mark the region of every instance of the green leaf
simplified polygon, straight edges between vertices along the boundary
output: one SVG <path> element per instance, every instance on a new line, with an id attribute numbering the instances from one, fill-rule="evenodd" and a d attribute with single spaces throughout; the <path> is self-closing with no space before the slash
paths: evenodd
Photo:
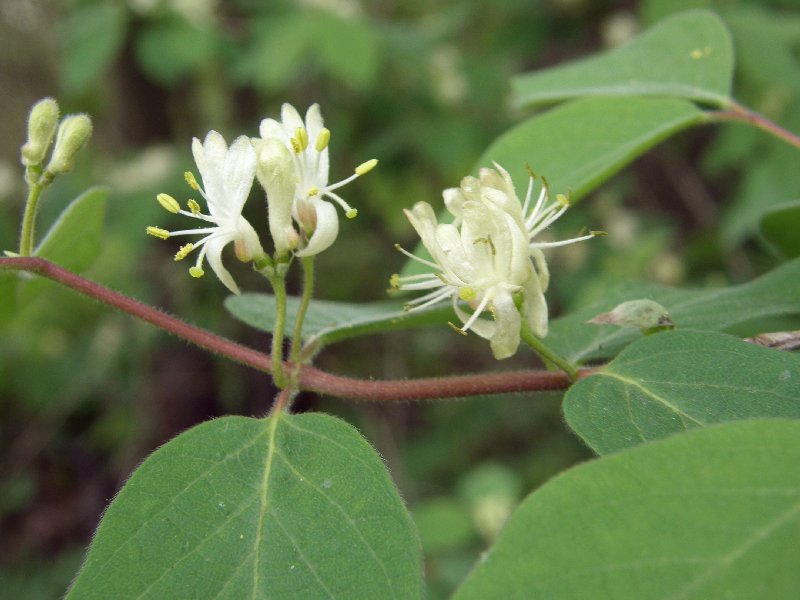
<path id="1" fill-rule="evenodd" d="M 729 104 L 734 62 L 734 55 L 731 37 L 722 21 L 710 11 L 695 10 L 672 16 L 647 31 L 625 46 L 569 64 L 516 77 L 512 81 L 513 91 L 517 105 L 532 105 L 555 102 L 582 96 L 623 96 L 646 95 L 677 97 L 723 107 Z"/>
<path id="2" fill-rule="evenodd" d="M 630 97 L 626 98 L 589 98 L 572 101 L 540 115 L 533 117 L 509 130 L 494 142 L 481 157 L 479 166 L 490 166 L 493 160 L 508 170 L 514 180 L 518 190 L 525 190 L 528 182 L 526 163 L 538 174 L 547 177 L 552 193 L 569 193 L 572 201 L 579 199 L 650 148 L 671 135 L 683 129 L 706 122 L 705 114 L 689 101 L 675 99 Z"/>
<path id="3" fill-rule="evenodd" d="M 452 315 L 452 310 L 449 305 L 436 307 L 428 310 L 405 312 L 402 304 L 394 301 L 386 301 L 367 303 L 348 303 L 320 300 L 312 300 L 303 323 L 302 336 L 307 343 L 325 345 L 357 336 L 428 325 L 445 324 Z M 234 317 L 257 329 L 272 333 L 275 323 L 275 297 L 269 294 L 246 293 L 239 296 L 229 296 L 225 301 L 225 306 Z M 287 331 L 292 331 L 299 303 L 299 297 L 289 297 L 287 303 Z"/>
<path id="4" fill-rule="evenodd" d="M 750 421 L 702 429 L 608 456 L 571 469 L 529 496 L 512 516 L 495 545 L 484 556 L 454 597 L 459 600 L 491 598 L 657 600 L 667 599 L 704 600 L 713 598 L 790 600 L 796 598 L 800 582 L 797 541 L 800 530 L 800 423 L 784 421 Z"/>
<path id="5" fill-rule="evenodd" d="M 381 459 L 355 429 L 340 420 L 321 414 L 281 415 L 263 419 L 227 417 L 200 424 L 159 449 L 139 467 L 108 508 L 97 531 L 84 564 L 67 596 L 71 599 L 136 597 L 141 598 L 421 598 L 423 585 L 419 542 L 413 524 Z"/>
<path id="6" fill-rule="evenodd" d="M 800 419 L 800 355 L 761 347 L 723 334 L 692 331 L 676 331 L 649 336 L 629 346 L 617 358 L 594 374 L 573 385 L 565 396 L 564 412 L 568 425 L 598 453 L 604 454 L 693 428 L 726 421 L 760 417 L 778 417 Z"/>
<path id="7" fill-rule="evenodd" d="M 586 321 L 626 300 L 647 297 L 664 306 L 678 329 L 686 328 L 709 331 L 724 331 L 753 319 L 800 314 L 800 259 L 784 264 L 770 272 L 745 284 L 721 288 L 698 290 L 684 290 L 651 284 L 631 284 L 609 289 L 602 300 L 562 318 L 552 320 L 547 340 L 548 345 L 572 362 L 582 363 L 615 355 L 623 346 L 642 336 L 637 330 L 612 326 L 587 324 Z"/>
<path id="8" fill-rule="evenodd" d="M 95 187 L 88 190 L 73 200 L 63 211 L 35 250 L 34 255 L 50 260 L 74 272 L 80 272 L 89 266 L 100 252 L 105 217 L 106 205 L 109 192 L 108 188 Z"/>
<path id="9" fill-rule="evenodd" d="M 334 79 L 345 82 L 357 88 L 366 89 L 375 82 L 379 64 L 379 39 L 370 24 L 356 20 L 343 18 L 322 11 L 317 17 L 316 30 L 314 38 L 316 42 L 316 51 L 319 61 Z"/>
<path id="10" fill-rule="evenodd" d="M 104 74 L 120 50 L 125 37 L 127 22 L 125 6 L 120 3 L 105 2 L 85 4 L 73 12 L 62 28 L 63 47 L 61 76 L 64 89 L 70 94 L 86 93 L 93 83 Z"/>
<path id="11" fill-rule="evenodd" d="M 208 62 L 214 55 L 218 47 L 216 33 L 212 30 L 203 30 L 184 20 L 175 18 L 164 22 L 157 22 L 148 26 L 136 37 L 134 49 L 136 57 L 144 72 L 161 84 L 168 85 L 176 84 Z"/>
<path id="12" fill-rule="evenodd" d="M 800 257 L 800 237 L 797 232 L 800 231 L 800 201 L 793 201 L 780 206 L 766 213 L 761 220 L 760 227 L 762 235 L 778 250 L 786 257 L 795 258 Z"/>

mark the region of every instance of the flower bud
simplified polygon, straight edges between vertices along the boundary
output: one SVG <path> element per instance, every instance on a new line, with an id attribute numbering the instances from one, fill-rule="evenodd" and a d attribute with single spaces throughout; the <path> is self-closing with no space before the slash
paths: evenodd
<path id="1" fill-rule="evenodd" d="M 57 126 L 59 117 L 59 108 L 57 102 L 52 98 L 47 97 L 37 102 L 32 108 L 28 120 L 28 135 L 26 143 L 21 147 L 21 162 L 25 166 L 37 165 L 41 163 L 51 142 Z"/>
<path id="2" fill-rule="evenodd" d="M 269 227 L 277 255 L 283 255 L 296 248 L 299 242 L 299 236 L 292 225 L 292 211 L 295 189 L 297 181 L 292 155 L 286 146 L 276 139 L 256 140 L 257 160 L 256 175 L 267 195 Z"/>
<path id="3" fill-rule="evenodd" d="M 593 324 L 608 324 L 620 326 L 636 327 L 646 334 L 666 329 L 674 329 L 674 324 L 667 311 L 661 304 L 649 299 L 638 299 L 621 303 L 609 312 L 601 314 L 586 322 Z"/>
<path id="4" fill-rule="evenodd" d="M 75 155 L 87 144 L 92 132 L 92 125 L 90 117 L 84 113 L 65 117 L 59 126 L 54 149 L 46 171 L 55 174 L 65 173 L 70 171 L 74 165 Z"/>

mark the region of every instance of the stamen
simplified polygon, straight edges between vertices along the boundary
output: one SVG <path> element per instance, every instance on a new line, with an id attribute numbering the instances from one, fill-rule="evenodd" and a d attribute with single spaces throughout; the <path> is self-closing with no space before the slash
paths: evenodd
<path id="1" fill-rule="evenodd" d="M 161 193 L 156 196 L 157 200 L 162 207 L 169 212 L 176 214 L 180 211 L 180 206 L 176 199 L 171 196 L 165 193 Z"/>
<path id="2" fill-rule="evenodd" d="M 193 243 L 188 243 L 183 246 L 181 246 L 179 250 L 175 255 L 174 260 L 177 261 L 183 260 L 187 255 L 193 251 L 194 247 Z"/>
<path id="3" fill-rule="evenodd" d="M 357 209 L 352 208 L 345 200 L 336 194 L 330 192 L 330 188 L 323 190 L 323 194 L 330 197 L 342 207 L 345 212 L 345 215 L 350 219 L 357 217 Z"/>
<path id="4" fill-rule="evenodd" d="M 453 323 L 448 321 L 448 325 L 457 333 L 463 336 L 468 336 L 467 331 L 459 327 Z"/>
<path id="5" fill-rule="evenodd" d="M 193 190 L 197 191 L 200 189 L 195 177 L 192 172 L 188 171 L 184 173 L 184 177 L 187 183 Z"/>
<path id="6" fill-rule="evenodd" d="M 393 274 L 390 278 L 390 285 L 391 289 L 395 290 L 399 290 L 401 283 L 401 278 L 399 274 Z"/>
<path id="7" fill-rule="evenodd" d="M 364 175 L 372 170 L 378 163 L 378 159 L 371 159 L 356 167 L 355 172 L 356 175 L 360 176 Z"/>
<path id="8" fill-rule="evenodd" d="M 489 302 L 491 301 L 492 297 L 491 293 L 485 292 L 483 298 L 475 310 L 472 315 L 467 321 L 460 329 L 465 332 L 470 328 L 484 310 Z"/>
<path id="9" fill-rule="evenodd" d="M 310 197 L 317 195 L 319 193 L 319 189 L 317 186 L 313 186 L 307 191 L 307 196 Z"/>
<path id="10" fill-rule="evenodd" d="M 315 147 L 318 152 L 322 152 L 328 145 L 330 140 L 330 132 L 327 128 L 323 128 L 318 135 L 316 142 Z"/>
<path id="11" fill-rule="evenodd" d="M 569 197 L 563 194 L 557 194 L 556 199 L 557 202 L 567 207 L 568 207 L 570 206 L 570 202 Z"/>
<path id="12" fill-rule="evenodd" d="M 187 201 L 187 205 L 193 215 L 197 215 L 200 214 L 201 210 L 200 206 L 194 199 L 190 199 Z"/>
<path id="13" fill-rule="evenodd" d="M 441 268 L 435 263 L 421 258 L 411 253 L 403 248 L 399 244 L 395 244 L 395 249 L 397 250 L 409 258 L 421 263 L 434 269 L 438 271 Z"/>
<path id="14" fill-rule="evenodd" d="M 170 238 L 170 232 L 161 228 L 152 226 L 148 226 L 146 229 L 146 233 L 153 236 L 165 240 Z"/>
<path id="15" fill-rule="evenodd" d="M 203 277 L 204 273 L 202 267 L 195 265 L 197 266 L 194 266 L 189 269 L 189 273 L 192 277 L 197 278 Z"/>

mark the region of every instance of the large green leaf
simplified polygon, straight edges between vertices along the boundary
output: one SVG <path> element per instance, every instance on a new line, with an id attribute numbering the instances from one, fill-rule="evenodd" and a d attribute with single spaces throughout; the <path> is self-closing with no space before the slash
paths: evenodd
<path id="1" fill-rule="evenodd" d="M 637 329 L 603 325 L 586 324 L 585 321 L 610 310 L 623 301 L 644 298 L 652 299 L 665 307 L 677 327 L 711 331 L 724 331 L 736 325 L 760 318 L 800 314 L 800 260 L 793 260 L 748 283 L 730 287 L 701 290 L 684 290 L 649 284 L 630 284 L 608 290 L 603 300 L 553 321 L 547 339 L 548 344 L 571 361 L 580 363 L 615 355 L 622 347 L 641 336 Z"/>
<path id="2" fill-rule="evenodd" d="M 647 337 L 626 348 L 617 358 L 594 374 L 572 386 L 565 397 L 564 412 L 568 424 L 598 453 L 604 454 L 686 430 L 719 422 L 758 417 L 779 417 L 800 419 L 800 356 L 751 344 L 730 336 L 716 333 L 691 331 L 674 331 Z"/>
<path id="3" fill-rule="evenodd" d="M 798 233 L 800 229 L 800 201 L 794 201 L 779 206 L 762 216 L 760 227 L 761 233 L 772 245 L 786 257 L 796 258 L 800 256 L 800 237 Z"/>
<path id="4" fill-rule="evenodd" d="M 85 562 L 67 598 L 262 598 L 421 598 L 422 572 L 419 541 L 409 516 L 379 456 L 354 428 L 339 420 L 320 413 L 259 418 L 227 417 L 204 423 L 175 438 L 144 461 L 110 505 L 95 536 Z"/>
<path id="5" fill-rule="evenodd" d="M 456 600 L 496 598 L 523 599 L 705 600 L 714 598 L 792 600 L 800 587 L 800 554 L 796 551 L 800 527 L 800 422 L 772 420 L 735 423 L 698 430 L 595 460 L 566 472 L 529 496 L 513 514 L 495 545 L 488 551 L 457 593 Z"/>
<path id="6" fill-rule="evenodd" d="M 449 305 L 420 311 L 404 312 L 402 304 L 392 301 L 365 303 L 348 303 L 319 300 L 312 300 L 301 329 L 304 342 L 325 345 L 355 336 L 436 324 L 445 324 L 452 315 L 452 310 Z M 236 318 L 262 331 L 272 332 L 275 325 L 275 297 L 268 294 L 246 293 L 239 296 L 231 296 L 226 299 L 225 306 Z M 299 303 L 298 297 L 289 297 L 287 303 L 287 331 L 292 331 Z"/>
<path id="7" fill-rule="evenodd" d="M 534 105 L 583 96 L 622 96 L 649 95 L 677 97 L 722 106 L 729 104 L 734 62 L 734 53 L 730 35 L 722 21 L 710 11 L 696 10 L 672 16 L 647 31 L 625 46 L 569 64 L 519 76 L 512 80 L 515 101 L 520 105 Z"/>
<path id="8" fill-rule="evenodd" d="M 63 211 L 35 250 L 33 255 L 48 259 L 74 272 L 79 272 L 88 267 L 100 252 L 103 232 L 107 200 L 109 193 L 108 188 L 93 187 L 74 199 Z"/>
<path id="9" fill-rule="evenodd" d="M 124 42 L 127 25 L 126 7 L 120 3 L 104 2 L 102 3 L 84 3 L 74 8 L 60 29 L 62 46 L 60 75 L 65 90 L 70 94 L 86 94 L 109 67 L 119 52 Z"/>
<path id="10" fill-rule="evenodd" d="M 540 115 L 534 116 L 505 133 L 490 146 L 480 159 L 479 166 L 491 166 L 491 161 L 496 161 L 511 173 L 518 190 L 525 190 L 528 179 L 526 163 L 537 173 L 547 178 L 553 192 L 571 192 L 571 200 L 579 199 L 654 145 L 678 131 L 707 121 L 704 113 L 688 101 L 679 99 L 630 97 L 626 98 L 588 98 L 572 101 Z"/>

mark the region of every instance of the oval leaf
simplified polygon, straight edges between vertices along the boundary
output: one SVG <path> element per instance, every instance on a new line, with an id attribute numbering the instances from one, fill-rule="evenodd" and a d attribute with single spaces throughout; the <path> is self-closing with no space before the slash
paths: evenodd
<path id="1" fill-rule="evenodd" d="M 793 258 L 800 257 L 800 238 L 797 234 L 800 229 L 800 201 L 794 201 L 780 206 L 766 213 L 762 218 L 760 224 L 761 233 L 780 253 L 787 257 Z"/>
<path id="2" fill-rule="evenodd" d="M 800 260 L 795 260 L 745 284 L 730 287 L 701 290 L 683 290 L 652 284 L 634 284 L 608 290 L 603 300 L 551 322 L 550 331 L 547 338 L 548 345 L 572 362 L 580 363 L 613 356 L 623 347 L 642 335 L 634 330 L 588 324 L 584 322 L 600 313 L 610 310 L 620 302 L 641 297 L 651 298 L 666 308 L 676 327 L 710 331 L 722 331 L 753 319 L 794 315 L 800 315 Z M 748 331 L 748 335 L 759 331 Z"/>
<path id="3" fill-rule="evenodd" d="M 654 145 L 678 131 L 707 121 L 704 113 L 691 103 L 681 99 L 647 98 L 630 97 L 626 98 L 589 98 L 572 101 L 517 125 L 497 139 L 480 158 L 479 166 L 490 166 L 493 160 L 508 170 L 514 180 L 518 190 L 525 190 L 528 180 L 527 163 L 536 173 L 547 177 L 552 192 L 569 193 L 571 200 L 579 199 Z"/>
<path id="4" fill-rule="evenodd" d="M 310 304 L 303 323 L 302 334 L 304 342 L 325 345 L 356 336 L 436 324 L 445 324 L 451 312 L 450 307 L 436 307 L 429 310 L 405 312 L 402 304 L 392 301 L 365 303 L 349 303 L 319 300 L 313 300 Z M 269 294 L 246 293 L 239 296 L 229 296 L 225 301 L 225 306 L 233 316 L 253 327 L 271 333 L 275 325 L 275 297 Z M 299 301 L 298 297 L 288 297 L 287 302 L 287 331 L 291 331 L 296 317 Z"/>
<path id="5" fill-rule="evenodd" d="M 705 600 L 710 598 L 790 600 L 796 598 L 800 582 L 800 559 L 796 548 L 800 523 L 800 423 L 785 421 L 748 421 L 695 431 L 602 458 L 569 470 L 528 497 L 514 513 L 498 539 L 455 596 L 457 600 L 494 598 L 557 599 Z"/>
<path id="6" fill-rule="evenodd" d="M 564 398 L 564 413 L 568 424 L 598 453 L 604 454 L 696 427 L 727 421 L 757 417 L 780 417 L 800 419 L 800 356 L 757 346 L 727 335 L 692 331 L 675 331 L 650 336 L 630 345 L 614 360 L 598 372 L 572 386 Z"/>
<path id="7" fill-rule="evenodd" d="M 722 106 L 729 104 L 734 62 L 734 53 L 730 34 L 720 19 L 709 11 L 696 10 L 682 13 L 667 19 L 642 34 L 625 46 L 573 63 L 516 77 L 512 83 L 516 103 L 523 106 L 554 102 L 581 96 L 619 96 L 652 95 L 677 97 Z"/>
<path id="8" fill-rule="evenodd" d="M 379 456 L 354 428 L 339 420 L 322 414 L 282 415 L 265 419 L 227 417 L 201 424 L 169 442 L 143 462 L 109 507 L 96 534 L 83 567 L 68 594 L 68 598 L 335 598 L 419 598 L 422 594 L 422 572 L 419 543 L 413 524 Z"/>

